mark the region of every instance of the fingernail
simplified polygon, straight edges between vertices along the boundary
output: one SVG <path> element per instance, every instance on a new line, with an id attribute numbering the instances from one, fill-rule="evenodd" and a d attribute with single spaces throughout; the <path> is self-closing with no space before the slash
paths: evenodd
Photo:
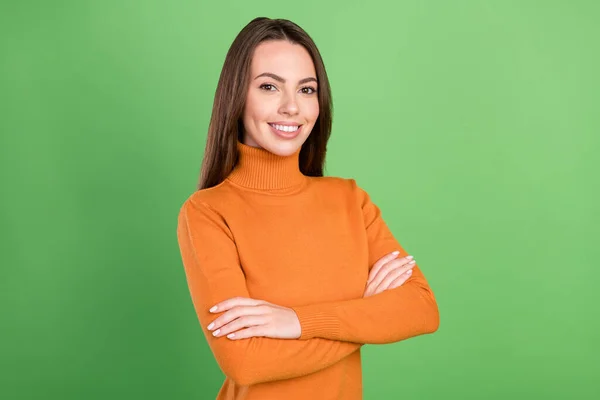
<path id="1" fill-rule="evenodd" d="M 398 255 L 399 253 L 399 251 L 395 251 L 391 253 L 394 255 Z"/>
<path id="2" fill-rule="evenodd" d="M 214 306 L 208 311 L 213 312 L 217 310 L 217 306 Z"/>
<path id="3" fill-rule="evenodd" d="M 217 330 L 213 332 L 213 335 L 216 336 L 219 334 L 220 330 L 221 329 L 217 329 Z"/>
<path id="4" fill-rule="evenodd" d="M 214 323 L 212 323 L 206 328 L 209 330 L 210 330 L 214 327 Z"/>
<path id="5" fill-rule="evenodd" d="M 236 335 L 233 333 L 229 333 L 231 334 L 227 335 L 228 338 L 232 338 Z"/>
<path id="6" fill-rule="evenodd" d="M 408 265 L 412 265 L 416 263 L 416 262 L 417 261 L 413 260 L 409 262 Z"/>
<path id="7" fill-rule="evenodd" d="M 407 275 L 411 275 L 412 273 L 412 269 L 411 269 L 407 271 Z"/>
<path id="8" fill-rule="evenodd" d="M 406 258 L 410 260 L 414 258 L 412 255 L 407 256 Z"/>

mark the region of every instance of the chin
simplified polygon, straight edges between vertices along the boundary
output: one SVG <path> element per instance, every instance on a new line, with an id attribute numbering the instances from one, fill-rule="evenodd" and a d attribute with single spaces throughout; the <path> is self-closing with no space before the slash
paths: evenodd
<path id="1" fill-rule="evenodd" d="M 299 140 L 282 141 L 275 138 L 274 140 L 271 140 L 262 147 L 266 150 L 276 155 L 281 156 L 289 156 L 295 153 L 299 149 L 300 149 L 305 140 L 298 138 Z"/>
<path id="2" fill-rule="evenodd" d="M 269 132 L 269 134 L 263 137 L 262 143 L 259 143 L 260 146 L 266 150 L 274 154 L 281 156 L 289 156 L 293 154 L 300 149 L 305 142 L 308 138 L 308 135 L 300 135 L 292 139 L 283 139 Z"/>

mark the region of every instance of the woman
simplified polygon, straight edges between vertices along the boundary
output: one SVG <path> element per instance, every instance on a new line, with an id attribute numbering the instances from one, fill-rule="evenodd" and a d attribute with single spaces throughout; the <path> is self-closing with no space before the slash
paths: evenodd
<path id="1" fill-rule="evenodd" d="M 240 31 L 227 54 L 217 87 L 204 156 L 199 189 L 184 202 L 178 219 L 178 239 L 192 300 L 209 346 L 226 377 L 217 399 L 338 399 L 353 400 L 362 398 L 361 345 L 368 343 L 391 343 L 438 330 L 439 316 L 435 298 L 418 266 L 397 242 L 381 217 L 379 209 L 353 179 L 323 176 L 326 147 L 331 128 L 332 104 L 327 74 L 319 52 L 309 35 L 289 20 L 256 18 Z"/>

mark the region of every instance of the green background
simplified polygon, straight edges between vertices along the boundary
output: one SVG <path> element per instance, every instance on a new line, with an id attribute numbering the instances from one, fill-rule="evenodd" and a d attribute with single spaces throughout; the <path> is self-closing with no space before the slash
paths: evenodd
<path id="1" fill-rule="evenodd" d="M 437 296 L 442 322 L 437 333 L 387 345 L 364 346 L 364 399 L 496 399 L 513 398 L 590 399 L 600 395 L 598 334 L 599 176 L 600 5 L 595 1 L 351 1 L 340 2 L 222 1 L 55 1 L 11 1 L 0 5 L 0 128 L 0 176 L 2 180 L 0 303 L 0 398 L 13 399 L 212 399 L 224 379 L 203 337 L 188 292 L 176 238 L 176 221 L 180 205 L 195 190 L 217 81 L 227 51 L 236 34 L 254 17 L 289 18 L 310 33 L 322 53 L 332 86 L 335 114 L 325 174 L 353 178 L 371 194 L 400 243 L 416 258 Z"/>

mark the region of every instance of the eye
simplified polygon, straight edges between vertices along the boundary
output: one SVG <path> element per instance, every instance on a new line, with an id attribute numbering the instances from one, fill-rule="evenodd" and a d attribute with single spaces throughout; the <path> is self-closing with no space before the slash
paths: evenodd
<path id="1" fill-rule="evenodd" d="M 303 93 L 308 94 L 313 94 L 317 92 L 317 88 L 316 90 L 315 88 L 310 86 L 305 86 L 307 87 L 304 87 L 300 90 L 309 89 L 313 91 L 308 93 L 305 92 Z"/>
<path id="2" fill-rule="evenodd" d="M 274 87 L 273 85 L 269 84 L 263 84 L 259 86 L 259 88 L 270 87 Z M 270 89 L 266 89 L 267 91 L 271 91 Z"/>

